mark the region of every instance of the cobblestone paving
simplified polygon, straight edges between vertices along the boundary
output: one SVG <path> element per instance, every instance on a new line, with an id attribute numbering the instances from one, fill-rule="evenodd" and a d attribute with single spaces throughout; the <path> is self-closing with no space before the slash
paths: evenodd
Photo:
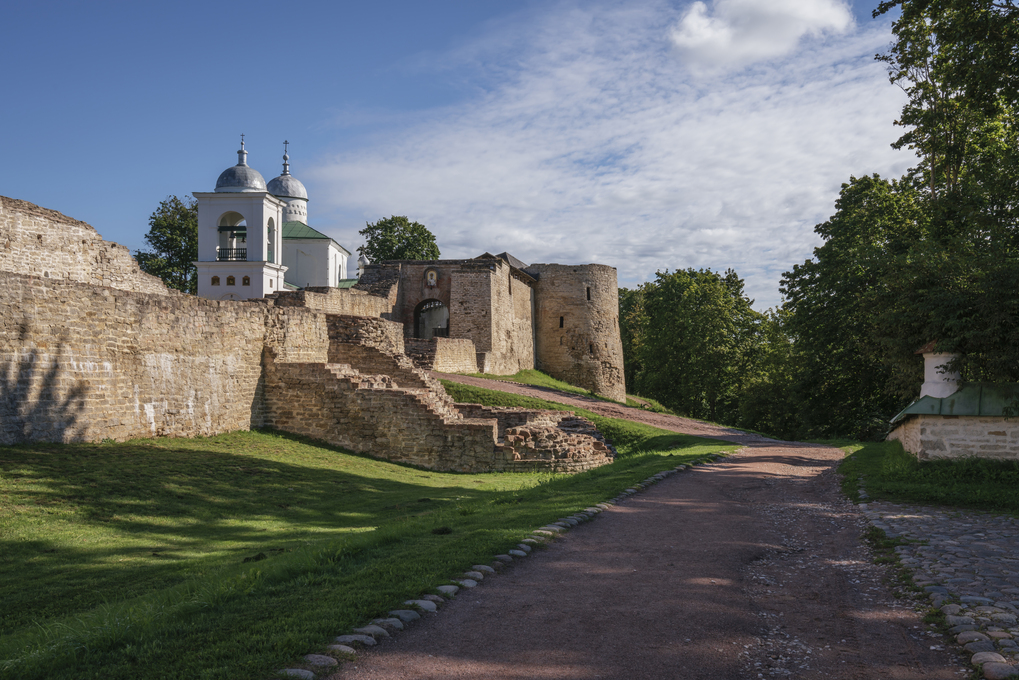
<path id="1" fill-rule="evenodd" d="M 871 502 L 859 505 L 871 523 L 891 537 L 900 537 L 911 542 L 897 548 L 902 564 L 913 571 L 915 582 L 929 593 L 934 605 L 945 613 L 953 635 L 972 657 L 973 664 L 982 664 L 985 678 L 1019 677 L 1019 533 L 1019 520 L 1010 516 L 973 511 L 926 507 L 882 502 Z"/>

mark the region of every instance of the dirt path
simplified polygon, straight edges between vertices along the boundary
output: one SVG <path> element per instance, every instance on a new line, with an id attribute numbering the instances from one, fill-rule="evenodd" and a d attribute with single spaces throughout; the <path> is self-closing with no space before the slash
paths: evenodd
<path id="1" fill-rule="evenodd" d="M 836 449 L 773 441 L 690 420 L 670 417 L 572 396 L 560 397 L 609 416 L 632 417 L 667 429 L 745 443 L 738 455 L 673 476 L 616 506 L 474 589 L 462 592 L 437 615 L 428 615 L 393 640 L 384 642 L 333 676 L 336 680 L 473 678 L 512 679 L 664 678 L 707 679 L 801 678 L 854 679 L 960 678 L 958 660 L 926 637 L 919 615 L 896 601 L 882 584 L 883 568 L 873 564 L 859 537 L 865 522 L 855 507 L 840 496 L 834 467 L 843 454 Z M 513 385 L 512 391 L 549 398 L 548 391 Z"/>

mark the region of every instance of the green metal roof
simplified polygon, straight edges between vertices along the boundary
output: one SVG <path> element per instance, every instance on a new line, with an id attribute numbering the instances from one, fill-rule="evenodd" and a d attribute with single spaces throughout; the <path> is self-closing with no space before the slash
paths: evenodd
<path id="1" fill-rule="evenodd" d="M 298 221 L 288 221 L 283 224 L 283 239 L 323 239 L 332 240 L 331 238 L 323 234 L 303 223 Z"/>
<path id="2" fill-rule="evenodd" d="M 357 283 L 360 279 L 355 278 L 351 279 L 340 279 L 337 284 L 336 288 L 346 289 L 353 288 Z"/>
<path id="3" fill-rule="evenodd" d="M 916 400 L 893 418 L 890 422 L 895 423 L 911 415 L 974 416 L 1019 416 L 1019 384 L 969 383 L 963 383 L 961 388 L 947 397 L 937 398 L 926 396 Z"/>

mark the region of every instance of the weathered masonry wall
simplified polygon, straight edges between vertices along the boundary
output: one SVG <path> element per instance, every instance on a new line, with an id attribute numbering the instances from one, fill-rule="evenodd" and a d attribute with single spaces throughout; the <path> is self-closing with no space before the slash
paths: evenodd
<path id="1" fill-rule="evenodd" d="M 423 395 L 411 391 L 392 388 L 385 376 L 362 376 L 329 364 L 309 363 L 268 364 L 266 374 L 268 417 L 280 429 L 316 438 L 340 446 L 396 462 L 407 463 L 438 470 L 482 472 L 505 469 L 512 461 L 512 452 L 497 452 L 495 446 L 496 420 L 449 419 L 423 406 Z"/>
<path id="2" fill-rule="evenodd" d="M 491 279 L 492 329 L 492 351 L 488 358 L 485 372 L 500 375 L 511 375 L 523 369 L 535 368 L 534 333 L 532 314 L 534 303 L 534 290 L 528 284 L 513 276 L 511 268 L 501 260 L 496 260 L 498 265 Z"/>
<path id="3" fill-rule="evenodd" d="M 3 272 L 0 278 L 0 444 L 34 441 L 89 441 L 165 435 L 180 436 L 208 435 L 264 425 L 262 365 L 263 350 L 280 361 L 324 361 L 328 338 L 324 315 L 302 310 L 278 310 L 260 303 L 210 301 L 186 295 L 151 295 Z"/>
<path id="4" fill-rule="evenodd" d="M 555 377 L 620 402 L 625 402 L 625 389 L 622 348 L 618 322 L 618 288 L 615 268 L 599 264 L 582 265 L 534 264 L 524 271 L 538 279 L 536 289 L 536 358 L 537 368 Z"/>
<path id="5" fill-rule="evenodd" d="M 349 315 L 391 318 L 394 304 L 386 298 L 373 295 L 357 289 L 310 288 L 302 290 L 278 292 L 268 296 L 278 307 L 301 307 L 336 315 Z"/>
<path id="6" fill-rule="evenodd" d="M 888 437 L 889 440 L 899 440 L 905 449 L 922 460 L 937 459 L 953 459 L 973 457 L 1001 460 L 1019 460 L 1019 420 L 995 417 L 945 416 L 919 415 L 910 417 L 898 425 Z"/>
<path id="7" fill-rule="evenodd" d="M 425 369 L 448 373 L 478 373 L 476 349 L 472 341 L 464 339 L 439 338 L 429 340 L 419 339 L 404 339 L 407 356 L 412 358 L 416 365 Z"/>
<path id="8" fill-rule="evenodd" d="M 329 336 L 331 343 L 355 343 L 379 349 L 383 351 L 398 354 L 404 354 L 404 344 L 403 327 L 399 323 L 377 318 L 345 315 L 327 315 L 327 323 Z"/>
<path id="9" fill-rule="evenodd" d="M 37 276 L 45 279 L 88 284 L 138 292 L 169 295 L 176 293 L 167 289 L 160 279 L 142 272 L 126 247 L 105 240 L 89 225 L 54 211 L 27 202 L 0 196 L 0 271 Z"/>

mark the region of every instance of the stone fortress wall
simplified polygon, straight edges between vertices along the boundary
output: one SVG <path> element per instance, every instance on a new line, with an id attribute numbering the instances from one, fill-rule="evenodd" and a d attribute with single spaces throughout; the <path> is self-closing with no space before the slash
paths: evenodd
<path id="1" fill-rule="evenodd" d="M 333 295 L 333 291 L 305 291 L 303 296 L 277 295 L 270 299 L 240 302 L 214 301 L 169 291 L 156 279 L 141 272 L 125 248 L 103 241 L 90 226 L 27 203 L 3 199 L 3 243 L 26 258 L 28 273 L 0 270 L 0 443 L 93 441 L 157 436 L 206 436 L 234 430 L 269 426 L 314 437 L 377 457 L 443 470 L 582 470 L 609 462 L 613 452 L 573 419 L 553 418 L 540 411 L 522 414 L 482 413 L 454 404 L 435 379 L 415 367 L 404 353 L 402 325 L 379 317 L 327 312 L 392 310 L 393 286 L 384 281 L 367 294 Z"/>
<path id="2" fill-rule="evenodd" d="M 267 350 L 280 360 L 324 361 L 328 338 L 323 315 L 300 309 L 282 311 L 256 302 L 221 303 L 185 295 L 138 293 L 63 280 L 1 272 L 0 285 L 0 445 L 29 441 L 90 441 L 157 436 L 203 436 L 264 425 L 262 354 Z"/>
<path id="3" fill-rule="evenodd" d="M 618 287 L 615 267 L 596 264 L 583 265 L 533 264 L 524 271 L 537 278 L 535 326 L 537 368 L 557 378 L 620 402 L 625 402 L 625 384 L 623 370 L 623 354 L 618 321 Z"/>
<path id="4" fill-rule="evenodd" d="M 57 212 L 24 201 L 0 196 L 0 271 L 39 276 L 44 279 L 81 283 L 137 292 L 170 295 L 174 294 L 157 278 L 142 272 L 126 247 L 104 240 L 92 226 Z"/>

